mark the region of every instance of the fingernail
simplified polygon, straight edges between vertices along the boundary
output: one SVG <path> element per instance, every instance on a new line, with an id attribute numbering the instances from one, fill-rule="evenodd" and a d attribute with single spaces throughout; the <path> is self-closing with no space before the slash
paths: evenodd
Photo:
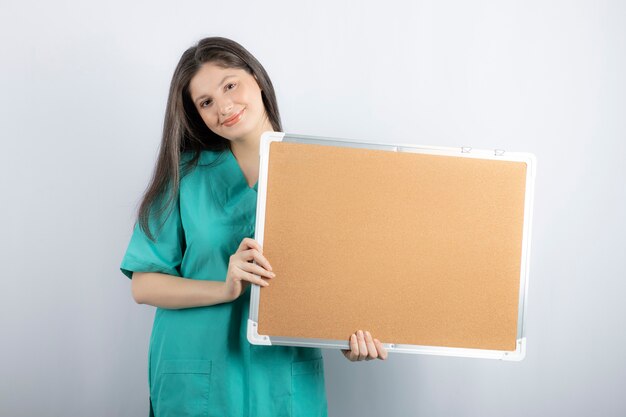
<path id="1" fill-rule="evenodd" d="M 272 272 L 271 275 L 273 277 L 277 276 L 276 275 L 276 274 Z"/>
<path id="2" fill-rule="evenodd" d="M 363 337 L 363 333 L 361 329 L 360 331 L 359 329 L 358 334 L 360 337 Z"/>
<path id="3" fill-rule="evenodd" d="M 366 334 L 368 338 L 371 338 L 371 335 L 369 331 L 366 331 Z"/>

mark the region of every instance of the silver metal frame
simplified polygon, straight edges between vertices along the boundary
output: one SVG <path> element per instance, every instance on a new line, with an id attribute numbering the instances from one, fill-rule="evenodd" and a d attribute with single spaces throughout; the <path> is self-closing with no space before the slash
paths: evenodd
<path id="1" fill-rule="evenodd" d="M 526 318 L 533 200 L 536 171 L 536 156 L 530 153 L 520 152 L 508 152 L 500 149 L 490 150 L 478 150 L 467 147 L 439 147 L 408 144 L 387 144 L 371 142 L 358 142 L 353 140 L 300 135 L 281 132 L 266 132 L 261 136 L 260 149 L 260 161 L 256 218 L 255 239 L 262 244 L 264 236 L 265 213 L 269 156 L 269 147 L 272 142 L 288 142 L 382 150 L 396 152 L 407 152 L 484 159 L 526 162 L 527 168 L 520 281 L 517 339 L 516 350 L 510 351 L 488 350 L 386 343 L 382 345 L 390 352 L 483 358 L 519 361 L 524 358 L 526 351 Z M 247 331 L 247 336 L 250 343 L 260 345 L 275 345 L 349 349 L 348 340 L 335 340 L 300 338 L 276 337 L 257 334 L 260 288 L 253 283 L 251 291 L 250 310 Z"/>

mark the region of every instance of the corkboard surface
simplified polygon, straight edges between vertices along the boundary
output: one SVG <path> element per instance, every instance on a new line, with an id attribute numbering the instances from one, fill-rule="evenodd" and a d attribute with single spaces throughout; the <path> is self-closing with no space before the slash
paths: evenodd
<path id="1" fill-rule="evenodd" d="M 368 330 L 384 343 L 503 350 L 515 350 L 516 346 L 526 171 L 527 163 L 272 141 L 270 148 L 263 245 L 264 253 L 277 274 L 268 288 L 261 288 L 259 302 L 259 334 L 280 337 L 347 340 L 357 329 Z"/>

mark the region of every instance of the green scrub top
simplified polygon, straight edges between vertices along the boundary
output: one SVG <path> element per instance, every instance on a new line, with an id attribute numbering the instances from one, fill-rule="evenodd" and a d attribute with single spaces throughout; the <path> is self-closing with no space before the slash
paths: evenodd
<path id="1" fill-rule="evenodd" d="M 247 339 L 247 328 L 251 285 L 245 292 L 234 301 L 210 306 L 180 309 L 156 308 L 150 343 L 148 380 L 152 411 L 156 417 L 180 416 L 273 416 L 328 416 L 322 353 L 319 348 L 251 345 Z M 254 237 L 258 183 L 250 188 L 231 149 L 221 151 L 202 151 L 197 167 L 181 179 L 178 200 L 158 234 L 156 215 L 150 218 L 151 231 L 155 234 L 155 242 L 150 241 L 136 223 L 120 268 L 125 275 L 132 279 L 132 271 L 157 272 L 198 280 L 225 281 L 230 256 L 235 253 L 243 238 Z M 181 161 L 191 157 L 192 153 L 183 153 Z"/>

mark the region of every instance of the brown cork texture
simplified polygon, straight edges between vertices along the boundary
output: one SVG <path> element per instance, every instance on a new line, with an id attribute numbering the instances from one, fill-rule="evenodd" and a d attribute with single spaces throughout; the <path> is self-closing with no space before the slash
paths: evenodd
<path id="1" fill-rule="evenodd" d="M 526 171 L 527 163 L 295 143 L 273 142 L 270 147 L 263 249 L 276 274 L 269 287 L 260 289 L 258 334 L 283 337 L 346 340 L 358 329 L 367 330 L 384 343 L 515 351 L 516 345 Z"/>

